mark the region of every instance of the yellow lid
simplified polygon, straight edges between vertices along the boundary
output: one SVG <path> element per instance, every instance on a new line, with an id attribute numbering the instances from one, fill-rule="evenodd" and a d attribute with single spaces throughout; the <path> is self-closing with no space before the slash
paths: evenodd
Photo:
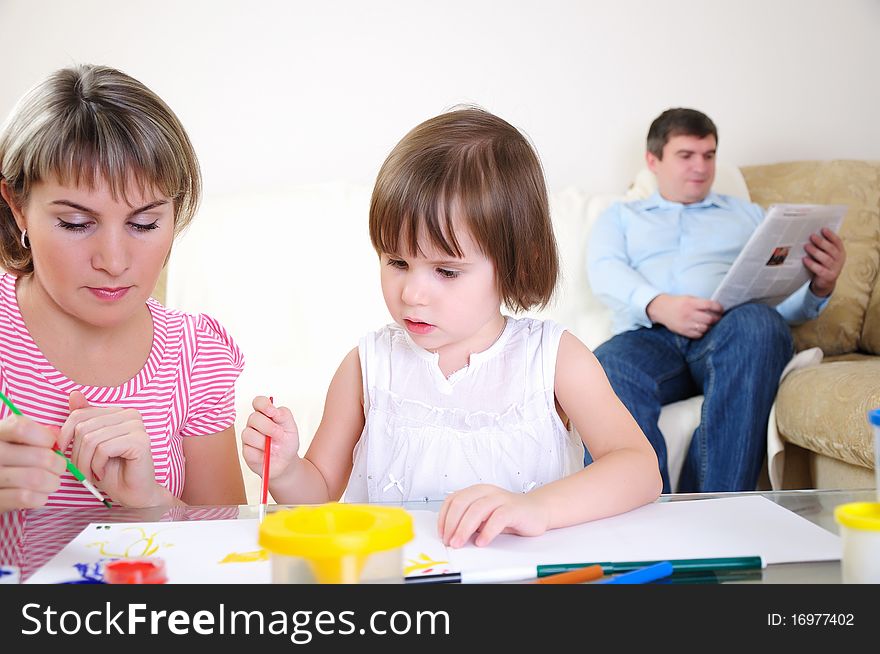
<path id="1" fill-rule="evenodd" d="M 840 524 L 853 529 L 872 531 L 880 531 L 880 503 L 876 502 L 858 502 L 840 505 L 835 508 L 834 513 L 836 521 Z"/>
<path id="2" fill-rule="evenodd" d="M 316 506 L 304 506 L 272 513 L 265 518 L 259 529 L 259 544 L 273 553 L 312 559 L 343 556 L 351 554 L 368 554 L 401 546 L 414 537 L 412 518 L 403 508 L 339 503 L 334 502 Z"/>

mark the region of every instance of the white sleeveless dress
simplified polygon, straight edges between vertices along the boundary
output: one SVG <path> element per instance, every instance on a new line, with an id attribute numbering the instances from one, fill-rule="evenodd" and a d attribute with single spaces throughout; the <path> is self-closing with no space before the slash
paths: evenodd
<path id="1" fill-rule="evenodd" d="M 363 337 L 358 348 L 363 377 L 365 426 L 354 452 L 353 469 L 345 495 L 346 502 L 390 502 L 444 499 L 447 494 L 482 482 L 517 492 L 526 492 L 583 468 L 583 446 L 579 438 L 563 424 L 555 408 L 554 385 L 557 352 L 563 328 L 552 321 L 508 317 L 500 338 L 485 351 L 471 355 L 469 365 L 446 378 L 439 368 L 439 356 L 416 345 L 405 330 L 394 323 Z"/>

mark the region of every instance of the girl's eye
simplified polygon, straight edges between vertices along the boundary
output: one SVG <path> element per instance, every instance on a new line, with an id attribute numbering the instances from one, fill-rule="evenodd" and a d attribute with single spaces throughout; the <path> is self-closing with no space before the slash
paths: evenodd
<path id="1" fill-rule="evenodd" d="M 387 263 L 390 267 L 400 269 L 406 269 L 407 265 L 405 261 L 397 259 L 389 259 Z"/>
<path id="2" fill-rule="evenodd" d="M 437 268 L 437 273 L 442 277 L 448 279 L 453 279 L 458 277 L 460 273 L 459 271 L 450 270 L 441 268 Z"/>

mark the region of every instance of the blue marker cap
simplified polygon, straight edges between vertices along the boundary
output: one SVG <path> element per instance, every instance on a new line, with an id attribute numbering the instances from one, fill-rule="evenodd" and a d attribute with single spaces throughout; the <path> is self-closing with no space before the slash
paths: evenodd
<path id="1" fill-rule="evenodd" d="M 670 576 L 673 572 L 673 567 L 670 561 L 662 561 L 657 563 L 625 573 L 617 575 L 606 581 L 601 581 L 596 583 L 617 584 L 638 584 L 647 583 Z"/>
<path id="2" fill-rule="evenodd" d="M 876 427 L 880 427 L 880 408 L 878 408 L 868 412 L 868 418 L 870 423 Z"/>

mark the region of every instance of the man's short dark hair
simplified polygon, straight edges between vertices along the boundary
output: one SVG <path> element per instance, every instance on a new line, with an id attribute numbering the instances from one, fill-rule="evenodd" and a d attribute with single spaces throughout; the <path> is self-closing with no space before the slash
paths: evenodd
<path id="1" fill-rule="evenodd" d="M 697 110 L 686 108 L 672 108 L 662 112 L 652 123 L 647 134 L 647 150 L 661 160 L 664 147 L 671 137 L 683 135 L 704 138 L 711 135 L 715 137 L 717 144 L 718 136 L 716 126 L 708 116 Z"/>

